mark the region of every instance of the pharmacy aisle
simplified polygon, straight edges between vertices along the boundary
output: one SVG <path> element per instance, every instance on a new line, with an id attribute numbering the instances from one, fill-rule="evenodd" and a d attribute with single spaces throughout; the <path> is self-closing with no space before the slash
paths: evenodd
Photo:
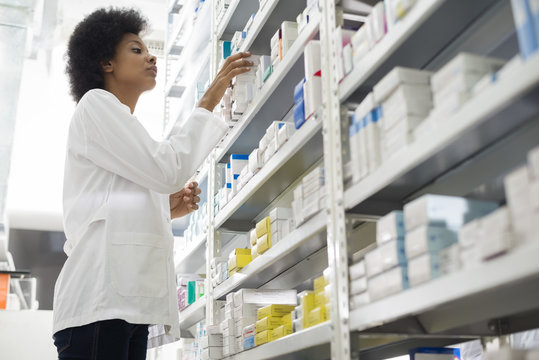
<path id="1" fill-rule="evenodd" d="M 179 304 L 183 338 L 179 359 L 384 359 L 408 354 L 415 359 L 465 359 L 461 344 L 480 339 L 485 346 L 483 359 L 532 359 L 538 353 L 521 347 L 510 334 L 539 328 L 539 265 L 539 239 L 532 226 L 539 215 L 539 71 L 537 9 L 533 0 L 421 0 L 349 1 L 219 0 L 186 2 L 171 20 L 168 54 L 171 66 L 180 66 L 192 55 L 181 49 L 184 22 L 202 31 L 202 14 L 211 14 L 210 45 L 196 53 L 209 63 L 209 75 L 197 68 L 185 91 L 200 97 L 228 55 L 250 50 L 253 70 L 234 78 L 216 112 L 229 125 L 229 131 L 195 175 L 208 194 L 201 214 L 192 216 L 177 263 Z M 181 119 L 197 101 L 184 101 L 173 115 L 172 104 L 179 95 L 169 92 L 170 120 Z M 175 85 L 178 78 L 174 73 L 169 79 Z"/>

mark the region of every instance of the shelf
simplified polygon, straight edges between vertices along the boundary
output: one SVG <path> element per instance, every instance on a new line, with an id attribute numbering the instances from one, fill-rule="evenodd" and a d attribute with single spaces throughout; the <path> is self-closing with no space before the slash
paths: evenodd
<path id="1" fill-rule="evenodd" d="M 202 268 L 204 266 L 206 259 L 205 251 L 206 249 L 206 242 L 207 236 L 201 236 L 195 240 L 183 251 L 183 256 L 177 260 L 179 261 L 175 265 L 175 270 L 177 274 L 192 273 L 198 269 Z"/>
<path id="2" fill-rule="evenodd" d="M 299 129 L 292 136 L 262 168 L 224 207 L 216 216 L 214 222 L 215 227 L 233 230 L 249 230 L 255 217 L 263 210 L 317 161 L 323 156 L 323 144 L 321 130 L 321 118 L 313 116 Z"/>
<path id="3" fill-rule="evenodd" d="M 252 14 L 258 11 L 259 1 L 239 0 L 232 0 L 221 22 L 218 26 L 217 33 L 217 39 L 223 39 L 230 40 L 234 34 L 234 32 L 243 30 L 249 19 Z"/>
<path id="4" fill-rule="evenodd" d="M 539 56 L 533 56 L 519 70 L 491 85 L 466 103 L 452 116 L 435 128 L 428 137 L 417 140 L 382 164 L 379 168 L 362 180 L 345 190 L 345 208 L 356 212 L 383 215 L 393 209 L 401 207 L 406 197 L 442 175 L 450 171 L 458 164 L 468 161 L 477 153 L 488 148 L 522 126 L 533 121 L 533 117 L 539 114 Z"/>
<path id="5" fill-rule="evenodd" d="M 268 0 L 262 9 L 258 11 L 256 16 L 244 42 L 239 51 L 250 51 L 254 54 L 269 54 L 271 49 L 271 38 L 280 27 L 283 21 L 296 21 L 297 16 L 304 11 L 306 5 L 305 1 L 275 0 Z"/>
<path id="6" fill-rule="evenodd" d="M 322 211 L 293 231 L 280 241 L 269 249 L 264 254 L 260 255 L 240 271 L 219 285 L 214 290 L 214 297 L 217 299 L 223 299 L 229 293 L 237 290 L 241 288 L 258 288 L 320 249 L 327 245 L 326 234 L 322 232 L 326 228 L 327 215 Z"/>
<path id="7" fill-rule="evenodd" d="M 403 66 L 415 68 L 424 68 L 453 41 L 463 31 L 491 6 L 498 2 L 497 0 L 479 0 L 471 2 L 464 0 L 421 0 L 416 3 L 408 15 L 391 30 L 358 64 L 354 64 L 354 70 L 342 80 L 339 89 L 339 97 L 342 103 L 357 91 L 360 96 L 365 94 L 395 66 Z"/>
<path id="8" fill-rule="evenodd" d="M 235 126 L 227 135 L 217 153 L 217 162 L 231 153 L 248 154 L 258 146 L 259 141 L 265 133 L 267 127 L 275 120 L 282 120 L 292 107 L 294 87 L 304 76 L 303 50 L 307 42 L 318 33 L 319 19 L 311 22 L 299 36 L 285 56 L 282 62 L 277 65 L 275 72 L 271 75 L 263 86 L 260 92 Z M 241 141 L 237 140 L 241 137 Z"/>
<path id="9" fill-rule="evenodd" d="M 323 323 L 284 337 L 263 345 L 244 351 L 232 356 L 224 358 L 230 360 L 250 360 L 255 359 L 259 360 L 277 358 L 284 360 L 289 359 L 301 359 L 318 360 L 330 358 L 330 339 L 331 331 L 329 322 Z"/>
<path id="10" fill-rule="evenodd" d="M 206 295 L 198 300 L 194 303 L 190 305 L 183 310 L 179 312 L 180 328 L 183 329 L 188 329 L 194 325 L 198 322 L 204 319 L 205 314 L 206 300 Z"/>
<path id="11" fill-rule="evenodd" d="M 539 246 L 535 244 L 527 244 L 506 255 L 484 263 L 479 266 L 454 273 L 372 303 L 350 312 L 350 331 L 406 333 L 449 334 L 491 336 L 496 335 L 496 329 L 491 326 L 490 320 L 504 320 L 508 325 L 504 332 L 514 332 L 539 326 L 538 306 L 539 292 L 539 263 L 537 259 L 539 255 Z M 519 320 L 511 322 L 512 317 Z M 523 319 L 529 321 L 525 325 Z M 535 315 L 529 315 L 534 310 Z"/>
<path id="12" fill-rule="evenodd" d="M 462 336 L 441 336 L 419 335 L 397 335 L 391 334 L 387 335 L 383 334 L 367 335 L 355 333 L 351 335 L 351 340 L 352 352 L 356 352 L 359 347 L 360 360 L 372 360 L 387 359 L 408 354 L 410 349 L 422 347 L 445 347 L 478 339 L 478 337 Z"/>

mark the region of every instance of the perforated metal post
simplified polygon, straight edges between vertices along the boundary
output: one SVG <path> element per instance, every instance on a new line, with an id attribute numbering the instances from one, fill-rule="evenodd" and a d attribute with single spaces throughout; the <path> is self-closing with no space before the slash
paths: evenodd
<path id="1" fill-rule="evenodd" d="M 208 217 L 209 221 L 207 230 L 206 249 L 206 282 L 207 286 L 206 291 L 206 325 L 214 325 L 216 321 L 215 310 L 216 310 L 214 297 L 213 294 L 213 287 L 210 275 L 211 273 L 211 259 L 216 256 L 215 235 L 213 224 L 215 199 L 214 199 L 216 175 L 215 151 L 213 150 L 209 156 L 208 166 L 209 166 L 208 172 L 207 187 L 206 186 L 207 195 Z"/>
<path id="2" fill-rule="evenodd" d="M 332 292 L 336 295 L 331 298 L 331 358 L 346 360 L 350 358 L 349 308 L 348 303 L 348 265 L 345 212 L 343 198 L 343 170 L 340 117 L 340 105 L 338 94 L 337 62 L 339 58 L 336 52 L 335 33 L 336 23 L 335 8 L 335 0 L 318 0 L 321 8 L 321 19 L 320 34 L 322 59 L 323 119 L 324 163 L 326 180 L 328 221 L 327 228 L 327 238 L 328 264 L 332 271 L 331 280 Z"/>

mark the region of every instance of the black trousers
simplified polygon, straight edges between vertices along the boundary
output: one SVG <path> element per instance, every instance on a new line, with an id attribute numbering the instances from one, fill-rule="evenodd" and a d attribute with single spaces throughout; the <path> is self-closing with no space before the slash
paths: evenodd
<path id="1" fill-rule="evenodd" d="M 130 324 L 123 320 L 111 320 L 101 321 L 78 327 L 68 328 L 60 331 L 54 334 L 54 344 L 58 351 L 58 359 L 64 360 L 145 360 L 146 358 L 148 335 L 148 325 Z"/>

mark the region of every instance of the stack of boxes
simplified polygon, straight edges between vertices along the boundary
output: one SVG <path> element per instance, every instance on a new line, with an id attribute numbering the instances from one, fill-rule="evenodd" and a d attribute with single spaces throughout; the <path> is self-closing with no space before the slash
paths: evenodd
<path id="1" fill-rule="evenodd" d="M 311 40 L 305 45 L 304 56 L 305 78 L 300 81 L 296 86 L 294 90 L 294 122 L 297 129 L 301 127 L 305 121 L 311 117 L 322 103 L 321 74 L 321 67 L 320 40 Z"/>
<path id="2" fill-rule="evenodd" d="M 297 292 L 294 290 L 270 290 L 248 289 L 242 289 L 234 293 L 228 294 L 226 298 L 225 311 L 225 319 L 221 324 L 221 329 L 223 333 L 223 355 L 228 356 L 249 348 L 255 346 L 257 339 L 256 329 L 257 315 L 259 309 L 271 304 L 288 305 L 294 307 L 296 304 L 296 296 Z M 262 335 L 259 339 L 262 340 Z"/>
<path id="3" fill-rule="evenodd" d="M 313 216 L 325 207 L 326 196 L 324 168 L 320 165 L 303 178 L 301 183 L 294 189 L 294 199 L 292 203 L 292 208 L 296 227 L 300 225 Z"/>
<path id="4" fill-rule="evenodd" d="M 429 118 L 433 121 L 443 120 L 455 112 L 466 102 L 472 97 L 472 89 L 485 75 L 493 73 L 500 69 L 504 64 L 503 60 L 466 53 L 461 53 L 445 65 L 431 77 L 431 83 L 434 100 L 434 109 Z"/>
<path id="5" fill-rule="evenodd" d="M 210 277 L 213 288 L 220 284 L 228 278 L 228 258 L 220 257 L 211 258 L 210 267 L 211 272 Z"/>
<path id="6" fill-rule="evenodd" d="M 364 24 L 352 35 L 350 41 L 351 45 L 351 49 L 343 48 L 343 55 L 345 63 L 352 61 L 350 67 L 360 62 L 374 46 L 382 40 L 387 33 L 391 31 L 395 24 L 405 16 L 416 2 L 415 0 L 386 0 L 376 4 L 372 9 Z"/>
<path id="7" fill-rule="evenodd" d="M 234 77 L 232 81 L 232 88 L 233 90 L 231 95 L 232 107 L 232 121 L 237 121 L 246 110 L 253 100 L 258 90 L 255 86 L 256 80 L 256 70 L 261 58 L 256 55 L 252 55 L 247 59 L 254 63 L 249 72 L 240 74 Z"/>
<path id="8" fill-rule="evenodd" d="M 329 320 L 330 316 L 330 310 L 329 297 L 331 292 L 329 288 L 330 280 L 330 269 L 326 269 L 323 275 L 315 279 L 313 283 L 313 291 L 306 290 L 298 294 L 298 301 L 299 305 L 295 307 L 295 319 L 293 319 L 293 331 L 297 332 L 302 330 Z"/>
<path id="9" fill-rule="evenodd" d="M 255 326 L 255 347 L 277 339 L 292 333 L 292 322 L 291 313 L 294 309 L 296 305 L 278 304 L 271 304 L 257 310 L 257 320 Z"/>
<path id="10" fill-rule="evenodd" d="M 340 81 L 347 75 L 352 71 L 353 65 L 352 61 L 353 55 L 351 43 L 351 39 L 355 32 L 354 30 L 345 29 L 344 30 L 342 26 L 338 26 L 334 34 L 335 38 L 335 45 L 336 55 L 338 59 L 336 68 L 339 81 Z"/>
<path id="11" fill-rule="evenodd" d="M 251 250 L 242 248 L 238 248 L 233 250 L 229 256 L 228 260 L 228 264 L 229 278 L 252 261 Z"/>
<path id="12" fill-rule="evenodd" d="M 365 254 L 365 268 L 367 276 L 368 294 L 369 301 L 373 301 L 396 293 L 406 289 L 409 287 L 407 263 L 404 242 L 404 237 L 405 233 L 404 228 L 403 214 L 399 211 L 395 211 L 382 218 L 377 224 L 377 247 Z"/>
<path id="13" fill-rule="evenodd" d="M 458 248 L 450 246 L 457 242 L 456 233 L 467 223 L 477 218 L 482 217 L 494 211 L 498 207 L 497 203 L 467 199 L 459 197 L 436 195 L 425 195 L 405 205 L 404 210 L 406 229 L 406 249 L 410 251 L 409 275 L 412 285 L 416 285 L 440 276 L 458 270 L 460 261 L 464 264 L 468 261 L 466 257 L 468 253 L 466 249 L 461 249 L 459 262 Z M 471 256 L 475 256 L 476 251 L 470 251 Z"/>
<path id="14" fill-rule="evenodd" d="M 350 284 L 350 289 L 349 306 L 351 310 L 353 310 L 361 306 L 366 304 L 370 302 L 369 295 L 367 288 L 367 279 L 365 261 L 364 259 L 360 259 L 359 261 L 354 264 L 350 266 L 349 270 Z"/>
<path id="15" fill-rule="evenodd" d="M 178 304 L 179 310 L 182 310 L 204 296 L 205 292 L 205 280 L 197 275 L 180 275 L 177 280 L 178 286 L 177 292 L 178 296 Z"/>
<path id="16" fill-rule="evenodd" d="M 384 160 L 406 147 L 413 139 L 413 132 L 418 125 L 422 122 L 432 109 L 433 105 L 432 95 L 429 82 L 432 74 L 426 71 L 400 67 L 396 67 L 385 76 L 373 89 L 374 103 L 382 105 L 383 120 L 382 125 L 383 132 L 382 143 L 382 156 Z"/>
<path id="17" fill-rule="evenodd" d="M 271 57 L 272 73 L 278 64 L 284 57 L 294 42 L 297 38 L 298 34 L 298 25 L 296 22 L 288 21 L 283 21 L 281 26 L 272 37 L 270 45 L 271 45 Z"/>
<path id="18" fill-rule="evenodd" d="M 223 336 L 220 330 L 219 326 L 212 325 L 214 326 L 206 326 L 203 335 L 199 340 L 200 347 L 201 351 L 201 359 L 206 360 L 221 359 L 223 356 Z"/>
<path id="19" fill-rule="evenodd" d="M 350 150 L 353 182 L 357 182 L 376 169 L 380 165 L 381 159 L 381 135 L 380 124 L 382 121 L 382 110 L 380 106 L 375 106 L 373 93 L 369 93 L 356 109 L 352 118 L 352 123 L 349 128 Z"/>
<path id="20" fill-rule="evenodd" d="M 272 238 L 270 217 L 268 216 L 263 219 L 256 224 L 256 245 L 252 246 L 251 253 L 253 253 L 257 256 L 266 252 L 271 246 L 272 242 Z"/>

